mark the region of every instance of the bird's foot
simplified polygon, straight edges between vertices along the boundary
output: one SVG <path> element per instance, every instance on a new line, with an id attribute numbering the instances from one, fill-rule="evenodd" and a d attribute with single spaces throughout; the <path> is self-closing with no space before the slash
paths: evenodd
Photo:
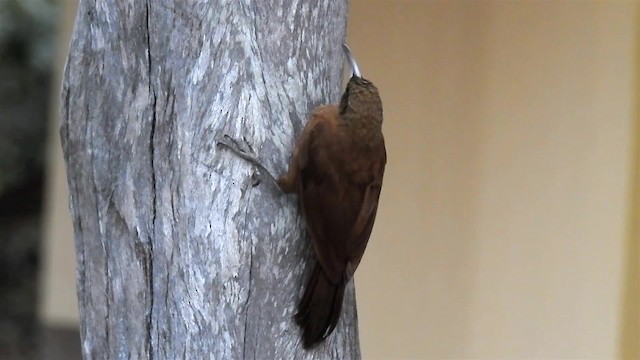
<path id="1" fill-rule="evenodd" d="M 254 165 L 259 168 L 260 174 L 266 174 L 273 182 L 277 187 L 278 185 L 277 180 L 267 168 L 258 160 L 257 155 L 246 140 L 243 138 L 246 147 L 241 146 L 238 141 L 229 136 L 225 134 L 222 139 L 218 139 L 216 142 L 218 146 L 223 146 L 230 150 L 238 156 Z M 253 182 L 255 187 L 261 182 L 258 180 Z"/>

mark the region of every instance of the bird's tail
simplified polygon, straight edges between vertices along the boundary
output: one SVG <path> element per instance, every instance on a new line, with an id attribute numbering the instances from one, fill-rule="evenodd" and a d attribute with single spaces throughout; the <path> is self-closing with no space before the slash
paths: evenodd
<path id="1" fill-rule="evenodd" d="M 345 287 L 345 282 L 342 280 L 337 284 L 332 283 L 327 277 L 323 271 L 319 263 L 317 263 L 308 282 L 305 292 L 298 306 L 298 311 L 295 316 L 295 320 L 302 329 L 303 335 L 302 334 L 304 348 L 309 348 L 313 347 L 329 336 L 336 326 L 340 315 Z"/>

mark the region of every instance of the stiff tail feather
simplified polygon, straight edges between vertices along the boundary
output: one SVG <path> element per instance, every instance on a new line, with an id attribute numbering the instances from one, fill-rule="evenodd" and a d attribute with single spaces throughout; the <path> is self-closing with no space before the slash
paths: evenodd
<path id="1" fill-rule="evenodd" d="M 296 323 L 302 328 L 303 346 L 307 349 L 311 348 L 318 344 L 331 334 L 338 322 L 342 305 L 345 287 L 345 282 L 341 281 L 337 284 L 332 283 L 323 272 L 320 264 L 316 264 L 309 280 L 303 296 L 298 306 L 298 311 L 295 316 Z"/>

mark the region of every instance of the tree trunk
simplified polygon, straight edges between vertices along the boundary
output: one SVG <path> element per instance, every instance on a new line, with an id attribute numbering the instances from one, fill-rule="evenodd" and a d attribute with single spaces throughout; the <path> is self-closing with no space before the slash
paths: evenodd
<path id="1" fill-rule="evenodd" d="M 77 280 L 83 352 L 86 359 L 329 359 L 360 358 L 353 284 L 347 288 L 340 325 L 324 344 L 309 352 L 302 350 L 299 331 L 292 318 L 313 258 L 295 196 L 284 195 L 256 167 L 216 143 L 225 134 L 250 148 L 275 176 L 284 172 L 296 137 L 313 106 L 337 101 L 340 95 L 347 6 L 347 0 L 273 0 L 269 1 L 123 0 L 100 2 L 81 0 L 64 79 L 61 135 L 66 160 L 77 256 Z"/>

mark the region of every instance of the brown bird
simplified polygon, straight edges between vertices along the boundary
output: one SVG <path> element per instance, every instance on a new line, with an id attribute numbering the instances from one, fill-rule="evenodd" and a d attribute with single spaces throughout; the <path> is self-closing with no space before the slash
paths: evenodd
<path id="1" fill-rule="evenodd" d="M 354 273 L 363 255 L 374 224 L 386 161 L 386 153 L 382 131 L 383 113 L 382 103 L 377 89 L 374 84 L 362 77 L 356 62 L 347 46 L 342 45 L 352 69 L 352 74 L 339 104 L 321 106 L 315 109 L 297 141 L 287 173 L 276 181 L 284 193 L 297 193 L 317 260 L 294 319 L 302 327 L 304 348 L 310 348 L 321 342 L 335 329 L 340 315 L 345 286 Z"/>

